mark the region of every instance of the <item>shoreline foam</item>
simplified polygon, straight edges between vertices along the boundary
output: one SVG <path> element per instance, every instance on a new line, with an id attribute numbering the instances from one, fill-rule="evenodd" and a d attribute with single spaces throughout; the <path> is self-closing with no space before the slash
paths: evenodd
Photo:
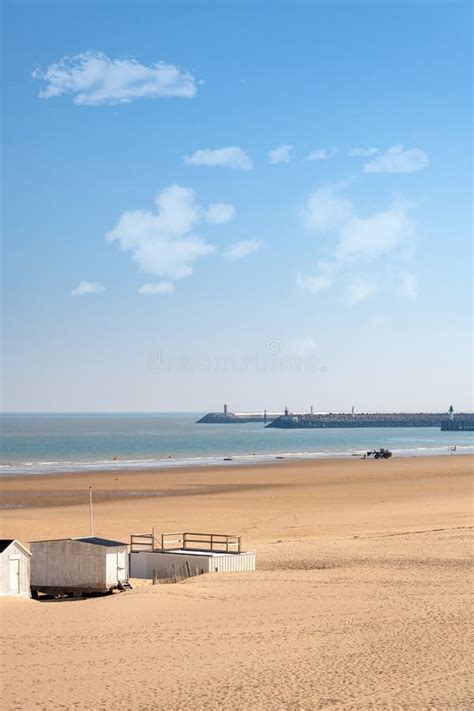
<path id="1" fill-rule="evenodd" d="M 221 466 L 225 458 L 230 457 L 225 463 L 228 467 L 239 465 L 247 466 L 257 464 L 267 464 L 283 457 L 284 460 L 295 461 L 362 458 L 365 450 L 346 451 L 284 452 L 275 452 L 252 454 L 223 454 L 210 457 L 196 457 L 145 459 L 114 460 L 36 462 L 25 462 L 18 464 L 0 464 L 0 479 L 6 476 L 44 475 L 66 473 L 132 470 L 139 471 L 157 469 L 163 470 L 180 468 L 193 469 Z M 456 445 L 456 451 L 449 450 L 452 445 L 441 446 L 391 449 L 395 457 L 454 456 L 474 454 L 474 445 Z"/>

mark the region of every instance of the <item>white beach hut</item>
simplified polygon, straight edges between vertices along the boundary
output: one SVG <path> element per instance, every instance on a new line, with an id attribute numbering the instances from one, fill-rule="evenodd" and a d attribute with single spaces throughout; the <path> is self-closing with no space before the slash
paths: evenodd
<path id="1" fill-rule="evenodd" d="M 84 593 L 105 592 L 115 589 L 126 589 L 130 587 L 128 580 L 128 548 L 127 543 L 91 536 L 90 537 L 72 538 L 31 542 L 32 563 L 31 568 L 31 590 L 34 598 L 41 592 L 49 594 L 67 594 L 78 596 Z"/>
<path id="2" fill-rule="evenodd" d="M 18 540 L 12 539 L 2 539 L 0 542 L 0 595 L 6 595 L 28 597 L 30 596 L 30 560 L 31 554 Z"/>

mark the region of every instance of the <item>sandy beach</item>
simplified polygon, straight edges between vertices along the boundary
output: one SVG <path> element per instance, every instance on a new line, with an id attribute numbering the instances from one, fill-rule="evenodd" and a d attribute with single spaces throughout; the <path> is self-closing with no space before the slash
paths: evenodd
<path id="1" fill-rule="evenodd" d="M 174 585 L 137 584 L 133 591 L 100 598 L 42 602 L 1 599 L 4 709 L 401 709 L 470 709 L 473 704 L 471 665 L 473 660 L 469 645 L 471 576 L 469 539 L 472 522 L 472 457 L 457 456 L 394 459 L 386 461 L 341 460 L 296 462 L 281 461 L 268 465 L 187 470 L 129 471 L 3 478 L 1 482 L 2 538 L 16 537 L 23 541 L 88 534 L 88 486 L 94 487 L 95 534 L 127 541 L 133 532 L 183 530 L 211 531 L 242 535 L 245 549 L 257 552 L 257 572 L 202 576 Z"/>

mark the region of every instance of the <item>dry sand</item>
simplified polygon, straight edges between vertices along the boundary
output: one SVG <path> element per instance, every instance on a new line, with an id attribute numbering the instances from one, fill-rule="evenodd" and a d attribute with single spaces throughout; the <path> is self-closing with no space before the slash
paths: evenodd
<path id="1" fill-rule="evenodd" d="M 471 486 L 472 458 L 454 456 L 382 461 L 276 462 L 269 466 L 9 478 L 1 481 L 3 503 L 13 508 L 2 511 L 2 537 L 18 537 L 21 541 L 88 534 L 87 486 L 94 486 L 96 534 L 127 541 L 131 532 L 195 529 L 243 535 L 245 548 L 257 551 L 257 572 L 203 576 L 174 585 L 139 584 L 133 591 L 100 598 L 43 602 L 2 598 L 0 605 L 4 651 L 3 709 L 380 709 L 473 709 L 470 646 L 471 583 L 469 561 L 472 514 Z"/>

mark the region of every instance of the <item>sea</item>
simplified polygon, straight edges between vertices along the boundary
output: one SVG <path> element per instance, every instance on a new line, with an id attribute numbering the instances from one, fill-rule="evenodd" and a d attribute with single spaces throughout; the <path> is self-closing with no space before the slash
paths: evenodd
<path id="1" fill-rule="evenodd" d="M 442 432 L 437 428 L 382 428 L 334 429 L 266 429 L 262 423 L 234 424 L 195 424 L 204 413 L 112 414 L 39 413 L 35 414 L 0 414 L 0 476 L 80 471 L 161 468 L 184 466 L 197 467 L 219 465 L 226 459 L 226 466 L 272 461 L 277 457 L 293 460 L 302 459 L 362 456 L 365 451 L 381 447 L 389 448 L 395 456 L 457 455 L 474 452 L 474 432 Z"/>

